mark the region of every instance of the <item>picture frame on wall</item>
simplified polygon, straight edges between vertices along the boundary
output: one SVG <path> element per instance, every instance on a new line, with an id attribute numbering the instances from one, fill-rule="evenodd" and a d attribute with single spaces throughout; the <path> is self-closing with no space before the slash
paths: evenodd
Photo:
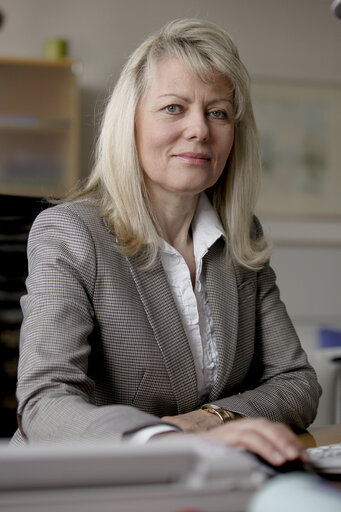
<path id="1" fill-rule="evenodd" d="M 253 80 L 251 89 L 255 116 L 261 142 L 262 151 L 263 173 L 262 185 L 257 206 L 257 213 L 266 224 L 271 225 L 275 241 L 284 241 L 317 242 L 341 245 L 341 85 L 312 84 L 263 80 Z"/>

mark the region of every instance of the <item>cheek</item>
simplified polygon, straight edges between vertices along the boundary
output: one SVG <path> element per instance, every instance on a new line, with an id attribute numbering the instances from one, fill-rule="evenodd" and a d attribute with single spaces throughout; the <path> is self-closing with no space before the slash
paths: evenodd
<path id="1" fill-rule="evenodd" d="M 151 178 L 155 178 L 161 168 L 163 168 L 165 160 L 165 155 L 167 155 L 167 146 L 165 137 L 159 132 L 155 130 L 147 129 L 139 139 L 137 147 L 139 159 L 141 165 L 145 173 Z"/>
<path id="2" fill-rule="evenodd" d="M 176 140 L 179 136 L 178 130 L 171 126 L 171 123 L 167 124 L 162 124 L 156 125 L 151 129 L 149 129 L 149 139 L 155 148 L 164 148 Z"/>
<path id="3" fill-rule="evenodd" d="M 136 144 L 140 162 L 144 167 L 146 164 L 150 165 L 151 158 L 155 155 L 161 143 L 161 139 L 159 131 L 149 116 L 139 113 L 136 119 L 135 124 L 135 132 Z"/>
<path id="4" fill-rule="evenodd" d="M 150 126 L 146 129 L 145 129 L 140 139 L 141 141 L 141 147 L 146 151 L 154 151 L 164 146 L 167 140 L 167 132 L 161 129 L 157 129 L 157 127 Z"/>

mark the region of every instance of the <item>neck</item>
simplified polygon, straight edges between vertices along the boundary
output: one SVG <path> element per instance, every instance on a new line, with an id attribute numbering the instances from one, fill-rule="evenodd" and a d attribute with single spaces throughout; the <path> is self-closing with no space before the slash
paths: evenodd
<path id="1" fill-rule="evenodd" d="M 150 193 L 151 205 L 161 230 L 163 238 L 182 255 L 189 269 L 192 283 L 194 288 L 196 270 L 193 243 L 192 236 L 190 228 L 197 204 L 199 196 L 176 196 L 172 197 L 162 194 L 158 194 L 153 197 Z"/>
<path id="2" fill-rule="evenodd" d="M 197 204 L 198 196 L 166 196 L 161 194 L 153 195 L 151 193 L 150 197 L 152 208 L 160 227 L 163 238 L 171 245 L 181 252 L 181 249 L 192 243 L 190 228 Z"/>

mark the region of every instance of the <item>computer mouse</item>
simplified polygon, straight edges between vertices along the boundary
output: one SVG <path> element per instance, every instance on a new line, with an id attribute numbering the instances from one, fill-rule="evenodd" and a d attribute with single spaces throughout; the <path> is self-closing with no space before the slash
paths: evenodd
<path id="1" fill-rule="evenodd" d="M 292 472 L 302 472 L 315 473 L 310 463 L 303 462 L 302 460 L 298 459 L 291 460 L 287 461 L 280 465 L 274 465 L 262 457 L 257 454 L 252 454 L 263 467 L 267 469 L 269 473 L 274 475 L 278 474 L 282 474 Z"/>

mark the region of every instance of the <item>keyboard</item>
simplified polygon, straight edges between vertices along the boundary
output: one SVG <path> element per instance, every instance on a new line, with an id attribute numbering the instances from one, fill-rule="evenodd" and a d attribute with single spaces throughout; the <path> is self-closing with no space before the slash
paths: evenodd
<path id="1" fill-rule="evenodd" d="M 17 447 L 0 442 L 0 512 L 63 512 L 67 511 L 100 512 L 118 511 L 123 512 L 170 512 L 195 510 L 209 512 L 245 512 L 252 496 L 267 480 L 268 474 L 258 466 L 253 456 L 244 452 L 187 434 L 182 436 L 167 436 L 143 445 L 126 442 L 102 441 L 80 442 L 72 441 L 61 443 L 40 445 L 34 443 Z"/>
<path id="2" fill-rule="evenodd" d="M 341 474 L 341 443 L 338 443 L 306 449 L 310 456 L 312 466 L 319 472 L 324 473 L 328 473 Z"/>

